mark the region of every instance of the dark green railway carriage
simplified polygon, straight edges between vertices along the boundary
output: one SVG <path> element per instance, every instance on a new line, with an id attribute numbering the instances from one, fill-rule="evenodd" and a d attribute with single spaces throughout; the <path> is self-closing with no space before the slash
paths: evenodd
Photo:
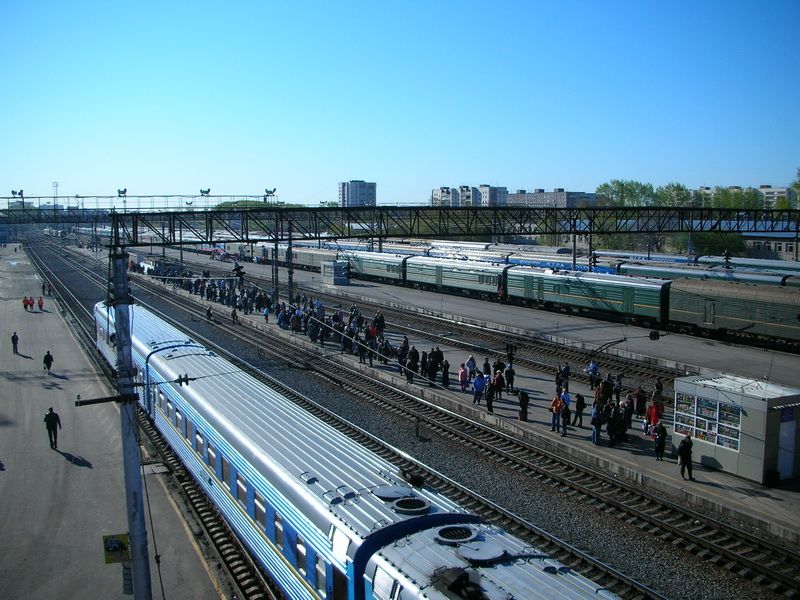
<path id="1" fill-rule="evenodd" d="M 405 262 L 408 256 L 365 252 L 342 252 L 339 256 L 349 262 L 352 276 L 368 279 L 375 279 L 383 281 L 402 282 L 405 278 Z"/>
<path id="2" fill-rule="evenodd" d="M 686 279 L 673 281 L 670 304 L 670 321 L 682 324 L 688 329 L 738 333 L 766 338 L 777 338 L 800 341 L 800 292 L 795 288 L 777 287 L 729 282 L 716 282 Z"/>
<path id="3" fill-rule="evenodd" d="M 542 305 L 563 305 L 586 311 L 608 313 L 640 318 L 661 322 L 667 320 L 670 282 L 658 279 L 636 278 L 606 274 L 544 270 L 527 267 L 513 267 L 506 272 L 508 298 L 517 298 Z"/>
<path id="4" fill-rule="evenodd" d="M 406 282 L 432 288 L 447 288 L 455 292 L 483 296 L 495 296 L 503 281 L 503 274 L 510 266 L 470 261 L 464 261 L 414 256 L 409 258 L 406 262 Z"/>

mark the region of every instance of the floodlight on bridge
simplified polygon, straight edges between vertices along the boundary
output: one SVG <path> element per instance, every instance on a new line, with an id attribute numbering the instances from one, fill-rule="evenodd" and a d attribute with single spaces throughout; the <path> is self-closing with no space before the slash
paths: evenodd
<path id="1" fill-rule="evenodd" d="M 117 189 L 118 197 L 126 197 L 127 193 L 127 188 L 123 188 L 125 189 Z"/>

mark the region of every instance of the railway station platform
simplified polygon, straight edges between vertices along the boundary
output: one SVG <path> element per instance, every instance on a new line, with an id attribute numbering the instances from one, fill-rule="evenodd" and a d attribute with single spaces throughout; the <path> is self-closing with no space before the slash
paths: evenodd
<path id="1" fill-rule="evenodd" d="M 396 361 L 383 365 L 374 360 L 374 367 L 359 364 L 357 356 L 341 354 L 337 344 L 328 341 L 324 349 L 310 342 L 307 337 L 282 330 L 272 321 L 265 325 L 262 315 L 239 315 L 240 321 L 258 329 L 268 329 L 270 333 L 293 343 L 315 348 L 321 355 L 403 389 L 425 400 L 458 413 L 468 415 L 510 435 L 521 438 L 555 453 L 642 486 L 692 507 L 729 515 L 745 525 L 760 530 L 765 537 L 776 537 L 793 544 L 800 544 L 800 524 L 796 521 L 800 510 L 800 481 L 795 480 L 770 488 L 698 464 L 697 460 L 702 448 L 695 444 L 694 481 L 682 480 L 676 458 L 670 454 L 671 439 L 667 439 L 667 457 L 663 462 L 655 460 L 652 439 L 644 434 L 636 417 L 626 441 L 609 448 L 607 435 L 603 432 L 601 446 L 591 443 L 590 410 L 593 394 L 587 385 L 573 381 L 570 386 L 571 395 L 583 394 L 589 406 L 584 413 L 583 427 L 570 427 L 566 438 L 550 430 L 550 403 L 555 392 L 554 374 L 516 368 L 515 388 L 527 390 L 530 399 L 527 422 L 518 421 L 518 399 L 516 395 L 505 396 L 499 401 L 495 400 L 493 414 L 487 413 L 485 404 L 473 405 L 471 393 L 462 394 L 457 379 L 458 366 L 468 358 L 466 350 L 438 345 L 450 363 L 451 383 L 449 391 L 429 384 L 418 376 L 410 386 L 400 373 Z M 464 321 L 472 320 L 478 326 L 517 332 L 525 329 L 494 317 L 504 314 L 493 311 L 499 305 L 447 296 L 447 300 L 471 307 L 472 317 L 431 310 L 429 304 L 438 301 L 437 295 L 415 290 L 401 290 L 420 299 L 414 304 L 403 300 L 400 290 L 386 290 L 359 283 L 339 290 L 344 310 L 364 297 L 373 300 L 391 292 L 394 306 L 412 307 Z M 559 315 L 560 334 L 565 335 L 570 328 L 582 328 L 582 323 L 569 323 L 578 317 Z M 474 356 L 479 367 L 486 355 L 492 363 L 498 357 L 505 359 L 505 348 L 497 348 L 495 352 Z M 408 340 L 422 352 L 433 345 L 421 334 Z M 204 307 L 211 304 L 178 289 L 178 294 Z M 392 332 L 389 323 L 386 334 L 395 348 L 403 337 Z M 655 358 L 666 365 L 686 364 L 673 359 Z M 665 417 L 671 432 L 672 410 L 669 406 Z M 674 356 L 683 358 L 687 354 L 676 347 Z M 725 361 L 729 367 L 736 359 L 728 355 Z M 385 310 L 387 321 L 391 322 L 391 310 Z M 248 270 L 257 270 L 260 265 L 247 265 Z M 625 352 L 634 357 L 639 356 L 629 348 Z M 767 353 L 759 350 L 743 349 L 752 353 Z M 571 365 L 574 371 L 586 365 Z M 705 367 L 706 372 L 714 372 L 713 368 Z M 603 323 L 602 327 L 617 327 Z M 709 340 L 697 340 L 702 344 Z"/>
<path id="2" fill-rule="evenodd" d="M 123 593 L 122 566 L 104 563 L 103 536 L 127 532 L 127 527 L 118 407 L 110 403 L 78 408 L 73 405 L 78 394 L 84 399 L 108 396 L 112 392 L 100 377 L 67 327 L 53 298 L 44 295 L 44 310 L 24 311 L 22 296 L 40 298 L 42 283 L 21 247 L 10 244 L 0 248 L 0 320 L 3 338 L 0 347 L 0 494 L 2 510 L 0 529 L 3 551 L 0 555 L 0 598 L 54 599 L 59 598 L 130 598 Z M 157 464 L 145 468 L 155 534 L 147 527 L 154 597 L 159 594 L 161 573 L 166 598 L 226 598 L 225 583 L 219 583 L 201 558 L 204 551 L 195 540 L 198 533 L 183 520 L 182 509 L 168 494 Z M 43 418 L 50 406 L 61 417 L 57 449 L 51 449 Z M 49 375 L 41 360 L 48 349 L 55 358 Z M 11 336 L 15 330 L 19 337 L 18 355 L 12 352 Z M 154 540 L 161 558 L 160 572 L 155 563 Z"/>

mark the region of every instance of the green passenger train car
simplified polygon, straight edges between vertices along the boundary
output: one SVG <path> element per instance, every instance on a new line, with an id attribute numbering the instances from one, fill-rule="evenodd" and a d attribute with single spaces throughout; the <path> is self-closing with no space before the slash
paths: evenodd
<path id="1" fill-rule="evenodd" d="M 506 276 L 508 298 L 522 298 L 528 304 L 551 305 L 564 305 L 589 312 L 601 312 L 645 319 L 655 322 L 666 321 L 668 314 L 670 281 L 657 279 L 639 278 L 582 272 L 556 271 L 524 267 L 515 267 L 508 270 Z"/>
<path id="2" fill-rule="evenodd" d="M 670 305 L 670 320 L 683 326 L 685 330 L 737 333 L 765 338 L 779 338 L 800 341 L 800 292 L 795 288 L 779 287 L 727 282 L 716 282 L 686 279 L 673 281 Z"/>
<path id="3" fill-rule="evenodd" d="M 511 266 L 486 263 L 478 263 L 471 261 L 447 260 L 446 259 L 414 256 L 409 258 L 405 263 L 406 275 L 406 282 L 426 287 L 443 288 L 448 288 L 470 294 L 496 297 L 498 291 L 503 284 L 503 274 Z"/>
<path id="4" fill-rule="evenodd" d="M 394 255 L 366 252 L 351 251 L 340 253 L 341 258 L 349 262 L 351 270 L 351 275 L 362 278 L 396 282 L 403 282 L 405 278 L 405 262 L 408 256 L 402 255 Z"/>

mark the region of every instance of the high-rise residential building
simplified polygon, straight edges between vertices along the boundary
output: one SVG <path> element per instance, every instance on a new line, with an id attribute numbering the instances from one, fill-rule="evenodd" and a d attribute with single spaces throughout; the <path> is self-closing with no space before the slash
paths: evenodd
<path id="1" fill-rule="evenodd" d="M 767 184 L 763 184 L 759 186 L 758 192 L 764 199 L 764 207 L 767 209 L 775 209 L 778 199 L 787 199 L 789 204 L 792 208 L 797 208 L 797 192 L 791 187 L 773 187 Z"/>
<path id="2" fill-rule="evenodd" d="M 518 190 L 514 193 L 507 193 L 506 206 L 523 206 L 541 208 L 569 208 L 590 207 L 595 205 L 602 196 L 594 193 L 576 192 L 565 191 L 564 188 L 556 188 L 551 192 L 547 192 L 540 188 L 528 193 L 525 189 Z"/>
<path id="3" fill-rule="evenodd" d="M 481 206 L 480 192 L 476 187 L 465 185 L 460 185 L 458 190 L 460 201 L 460 206 L 465 207 L 470 207 Z"/>
<path id="4" fill-rule="evenodd" d="M 497 187 L 484 184 L 479 186 L 480 198 L 480 205 L 485 207 L 492 206 L 504 206 L 507 200 L 508 192 L 506 187 Z"/>
<path id="5" fill-rule="evenodd" d="M 445 187 L 433 188 L 431 196 L 431 206 L 450 207 L 456 207 L 460 206 L 460 198 L 458 189 L 444 186 Z"/>
<path id="6" fill-rule="evenodd" d="M 376 206 L 376 183 L 359 180 L 351 180 L 351 181 L 339 183 L 339 205 L 342 207 L 371 206 Z"/>

